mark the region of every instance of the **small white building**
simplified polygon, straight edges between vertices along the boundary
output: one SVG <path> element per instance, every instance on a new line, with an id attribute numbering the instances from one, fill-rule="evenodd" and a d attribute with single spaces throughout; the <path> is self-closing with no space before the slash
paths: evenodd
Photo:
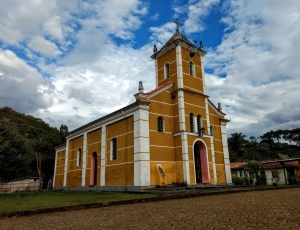
<path id="1" fill-rule="evenodd" d="M 300 158 L 295 158 L 291 159 L 280 159 L 262 160 L 258 162 L 261 164 L 258 175 L 266 175 L 267 185 L 271 185 L 275 184 L 282 185 L 289 184 L 289 177 L 295 177 L 300 176 L 299 166 Z M 243 177 L 246 176 L 250 178 L 255 178 L 254 172 L 251 168 L 247 167 L 247 163 L 243 162 L 232 162 L 230 166 L 232 175 L 235 175 L 239 177 Z"/>

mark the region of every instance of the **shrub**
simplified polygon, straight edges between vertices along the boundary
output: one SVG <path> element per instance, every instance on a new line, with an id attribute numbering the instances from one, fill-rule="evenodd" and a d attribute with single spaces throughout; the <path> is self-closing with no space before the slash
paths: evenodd
<path id="1" fill-rule="evenodd" d="M 239 177 L 236 175 L 232 175 L 232 183 L 235 185 L 243 185 L 243 179 Z"/>
<path id="2" fill-rule="evenodd" d="M 243 177 L 243 182 L 245 185 L 249 185 L 249 177 L 245 175 L 244 179 Z"/>
<path id="3" fill-rule="evenodd" d="M 292 185 L 297 184 L 297 180 L 295 176 L 290 176 L 292 175 L 288 174 L 288 181 L 290 185 Z"/>
<path id="4" fill-rule="evenodd" d="M 261 175 L 261 179 L 262 185 L 267 185 L 267 179 L 265 175 Z"/>

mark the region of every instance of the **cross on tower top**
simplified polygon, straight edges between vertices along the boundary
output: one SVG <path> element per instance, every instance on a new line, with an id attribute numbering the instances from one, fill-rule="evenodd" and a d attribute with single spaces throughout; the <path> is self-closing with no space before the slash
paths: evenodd
<path id="1" fill-rule="evenodd" d="M 177 26 L 176 31 L 179 31 L 179 27 L 183 25 L 183 24 L 179 22 L 178 18 L 175 18 L 177 19 L 173 21 L 176 25 Z"/>

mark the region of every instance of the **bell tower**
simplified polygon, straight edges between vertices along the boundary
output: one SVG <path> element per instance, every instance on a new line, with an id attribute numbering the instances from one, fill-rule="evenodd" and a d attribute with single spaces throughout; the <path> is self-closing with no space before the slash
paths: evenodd
<path id="1" fill-rule="evenodd" d="M 209 119 L 207 95 L 205 95 L 205 86 L 203 62 L 203 57 L 206 53 L 203 49 L 203 45 L 201 41 L 199 47 L 196 47 L 196 41 L 194 44 L 191 42 L 183 35 L 179 31 L 180 24 L 177 19 L 175 23 L 177 27 L 176 31 L 173 35 L 162 47 L 158 52 L 156 45 L 154 48 L 154 54 L 150 57 L 155 60 L 156 76 L 156 87 L 159 87 L 169 82 L 173 82 L 173 95 L 177 94 L 174 101 L 175 107 L 174 113 L 176 122 L 174 122 L 174 131 L 180 136 L 182 159 L 183 176 L 185 183 L 190 184 L 194 179 L 190 178 L 193 173 L 194 169 L 191 165 L 193 160 L 189 153 L 193 151 L 189 146 L 188 139 L 193 131 L 193 135 L 197 133 L 205 134 L 199 130 L 207 130 L 210 125 Z M 196 114 L 203 117 L 203 122 L 198 121 L 199 125 L 195 125 L 196 117 L 189 118 L 191 114 Z"/>
<path id="2" fill-rule="evenodd" d="M 174 83 L 175 89 L 184 88 L 189 89 L 198 93 L 205 94 L 205 85 L 203 63 L 203 57 L 206 53 L 203 49 L 203 45 L 201 41 L 199 47 L 196 47 L 196 40 L 193 45 L 186 37 L 179 32 L 179 28 L 180 24 L 177 19 L 175 22 L 177 26 L 176 32 L 174 34 L 162 47 L 158 52 L 157 48 L 155 44 L 154 49 L 153 48 L 154 54 L 150 57 L 155 60 L 156 76 L 156 88 L 164 84 L 169 81 L 173 81 Z"/>

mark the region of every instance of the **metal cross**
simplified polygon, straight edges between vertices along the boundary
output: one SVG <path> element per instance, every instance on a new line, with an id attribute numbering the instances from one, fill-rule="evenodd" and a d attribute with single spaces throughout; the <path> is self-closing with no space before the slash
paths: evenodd
<path id="1" fill-rule="evenodd" d="M 177 17 L 176 20 L 172 21 L 176 24 L 177 28 L 176 31 L 179 31 L 179 27 L 183 25 L 183 24 L 180 23 Z"/>

